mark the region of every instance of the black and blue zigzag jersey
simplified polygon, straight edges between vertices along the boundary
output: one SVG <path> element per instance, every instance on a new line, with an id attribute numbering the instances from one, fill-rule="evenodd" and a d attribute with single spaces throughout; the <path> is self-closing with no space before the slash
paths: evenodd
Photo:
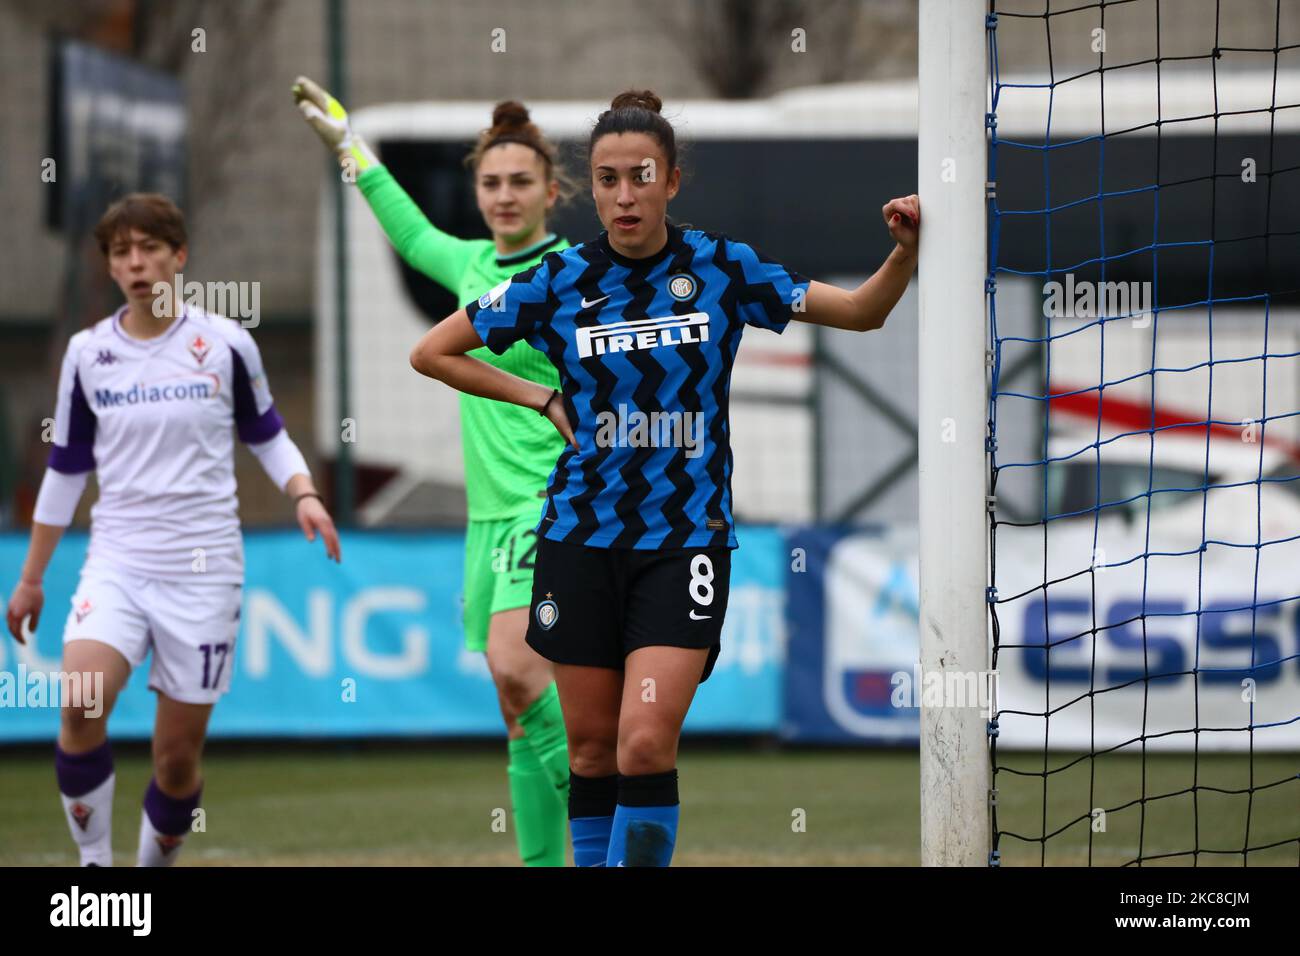
<path id="1" fill-rule="evenodd" d="M 498 286 L 466 308 L 482 341 L 499 355 L 521 338 L 547 355 L 559 372 L 565 405 L 579 448 L 565 447 L 551 475 L 538 532 L 551 540 L 591 546 L 650 549 L 736 546 L 732 514 L 728 397 L 734 359 L 746 324 L 782 332 L 807 293 L 808 280 L 741 242 L 719 235 L 668 224 L 668 241 L 659 254 L 632 260 L 611 249 L 606 232 L 589 242 L 546 255 L 539 263 Z"/>

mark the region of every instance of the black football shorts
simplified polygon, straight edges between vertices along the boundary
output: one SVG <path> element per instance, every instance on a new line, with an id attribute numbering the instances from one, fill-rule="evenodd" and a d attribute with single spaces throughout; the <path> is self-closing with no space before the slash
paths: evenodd
<path id="1" fill-rule="evenodd" d="M 593 547 L 559 542 L 539 536 L 534 573 L 530 620 L 526 638 L 528 645 L 553 663 L 594 666 L 622 670 L 627 654 L 645 645 L 711 649 L 700 682 L 710 676 L 720 650 L 720 637 L 728 600 L 732 552 L 726 547 L 653 550 Z"/>

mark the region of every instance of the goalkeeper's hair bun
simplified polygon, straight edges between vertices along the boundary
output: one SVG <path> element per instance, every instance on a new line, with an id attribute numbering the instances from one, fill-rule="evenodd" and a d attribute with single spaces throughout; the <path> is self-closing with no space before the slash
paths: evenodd
<path id="1" fill-rule="evenodd" d="M 554 166 L 556 159 L 556 148 L 544 138 L 540 130 L 531 120 L 528 109 L 519 101 L 509 100 L 498 103 L 493 110 L 491 127 L 480 132 L 475 148 L 468 158 L 466 163 L 476 170 L 486 151 L 499 144 L 513 142 L 528 146 L 540 154 L 546 162 L 549 170 Z"/>
<path id="2" fill-rule="evenodd" d="M 472 170 L 477 170 L 486 152 L 496 146 L 508 143 L 519 143 L 532 149 L 543 158 L 548 182 L 554 180 L 560 183 L 560 200 L 566 199 L 575 191 L 560 163 L 555 145 L 545 138 L 540 129 L 531 119 L 529 111 L 523 103 L 515 100 L 508 100 L 497 103 L 493 110 L 491 127 L 480 132 L 474 147 L 465 160 L 465 165 Z"/>
<path id="3" fill-rule="evenodd" d="M 591 132 L 587 152 L 589 161 L 596 142 L 605 135 L 627 133 L 644 133 L 651 136 L 659 143 L 667 160 L 667 168 L 671 170 L 677 166 L 678 148 L 673 127 L 661 114 L 663 104 L 661 99 L 654 91 L 629 89 L 614 96 L 608 109 L 600 114 Z"/>
<path id="4" fill-rule="evenodd" d="M 492 119 L 492 131 L 508 129 L 517 129 L 531 126 L 529 110 L 521 103 L 514 100 L 499 102 L 494 109 Z"/>
<path id="5" fill-rule="evenodd" d="M 628 90 L 616 95 L 611 102 L 610 109 L 615 110 L 631 107 L 641 108 L 656 114 L 662 113 L 662 99 L 651 90 Z"/>

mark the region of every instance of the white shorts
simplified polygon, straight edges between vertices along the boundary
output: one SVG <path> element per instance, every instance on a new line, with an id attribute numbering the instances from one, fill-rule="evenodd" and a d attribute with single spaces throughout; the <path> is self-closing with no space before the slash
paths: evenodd
<path id="1" fill-rule="evenodd" d="M 78 640 L 95 640 L 117 649 L 135 669 L 153 648 L 148 687 L 182 703 L 213 704 L 230 686 L 242 595 L 241 584 L 195 583 L 146 577 L 122 570 L 106 571 L 83 569 L 64 629 L 63 643 Z"/>

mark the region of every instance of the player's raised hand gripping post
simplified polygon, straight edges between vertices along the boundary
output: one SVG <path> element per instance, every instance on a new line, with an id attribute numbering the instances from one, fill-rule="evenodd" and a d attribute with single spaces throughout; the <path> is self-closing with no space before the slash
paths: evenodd
<path id="1" fill-rule="evenodd" d="M 920 225 L 920 215 L 919 196 L 915 194 L 905 197 L 891 199 L 882 209 L 882 214 L 889 229 L 890 234 L 900 248 L 915 256 L 918 248 Z"/>
<path id="2" fill-rule="evenodd" d="M 344 170 L 351 168 L 354 176 L 377 164 L 377 159 L 362 137 L 353 130 L 347 113 L 341 103 L 312 80 L 304 76 L 299 76 L 291 89 L 297 106 L 304 118 L 321 139 L 336 155 Z"/>
<path id="3" fill-rule="evenodd" d="M 882 215 L 895 246 L 885 261 L 869 279 L 856 289 L 848 290 L 817 281 L 810 283 L 803 312 L 796 311 L 794 318 L 815 324 L 853 331 L 865 331 L 879 329 L 904 293 L 918 262 L 918 248 L 921 220 L 919 196 L 912 195 L 892 199 L 882 207 Z"/>

